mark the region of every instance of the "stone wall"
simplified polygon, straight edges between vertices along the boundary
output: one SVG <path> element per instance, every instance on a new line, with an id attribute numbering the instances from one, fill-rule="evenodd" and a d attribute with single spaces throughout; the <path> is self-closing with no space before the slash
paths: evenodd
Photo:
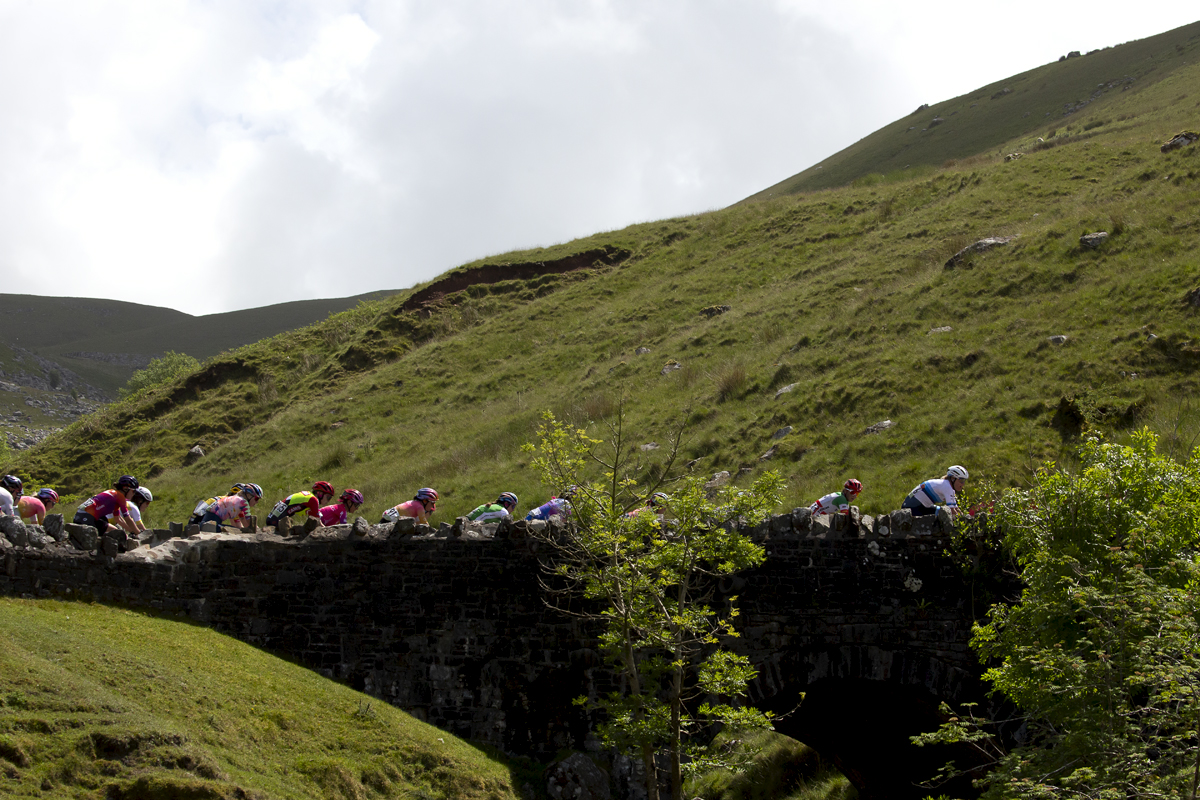
<path id="1" fill-rule="evenodd" d="M 562 748 L 594 748 L 588 716 L 570 704 L 581 693 L 595 696 L 612 688 L 614 678 L 597 653 L 595 629 L 548 606 L 539 587 L 538 540 L 526 537 L 524 524 L 479 530 L 459 523 L 436 530 L 406 526 L 339 526 L 296 537 L 206 533 L 160 542 L 160 533 L 129 553 L 86 552 L 45 537 L 21 547 L 0 537 L 0 592 L 11 595 L 87 599 L 184 615 L 376 696 L 459 736 L 496 746 L 510 753 L 549 758 Z M 904 747 L 911 726 L 936 724 L 936 700 L 960 701 L 977 697 L 979 668 L 967 645 L 976 599 L 954 562 L 942 553 L 941 523 L 926 518 L 913 523 L 907 512 L 834 530 L 802 509 L 773 519 L 749 532 L 769 552 L 765 565 L 722 582 L 719 603 L 738 596 L 740 637 L 734 647 L 750 655 L 761 671 L 751 691 L 753 703 L 783 715 L 777 728 L 823 749 L 861 786 L 869 786 L 881 771 L 913 767 L 912 757 L 882 758 L 877 747 Z"/>

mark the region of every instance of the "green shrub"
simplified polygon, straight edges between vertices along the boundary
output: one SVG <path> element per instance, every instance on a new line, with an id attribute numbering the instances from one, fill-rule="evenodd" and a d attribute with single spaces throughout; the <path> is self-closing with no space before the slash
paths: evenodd
<path id="1" fill-rule="evenodd" d="M 198 360 L 186 354 L 167 351 L 163 356 L 152 360 L 147 367 L 134 373 L 125 386 L 119 390 L 120 397 L 129 397 L 151 387 L 160 385 L 195 372 L 200 366 Z"/>

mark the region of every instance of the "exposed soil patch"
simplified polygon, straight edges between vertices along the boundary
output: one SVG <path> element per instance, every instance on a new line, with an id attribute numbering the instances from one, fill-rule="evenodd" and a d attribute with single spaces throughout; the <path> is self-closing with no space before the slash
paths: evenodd
<path id="1" fill-rule="evenodd" d="M 549 274 L 556 274 L 613 265 L 630 258 L 630 251 L 612 247 L 605 247 L 587 251 L 553 261 L 498 264 L 486 264 L 453 272 L 444 278 L 413 294 L 401 307 L 400 311 L 416 311 L 436 302 L 445 295 L 464 290 L 473 285 L 497 283 L 508 280 L 527 280 Z"/>

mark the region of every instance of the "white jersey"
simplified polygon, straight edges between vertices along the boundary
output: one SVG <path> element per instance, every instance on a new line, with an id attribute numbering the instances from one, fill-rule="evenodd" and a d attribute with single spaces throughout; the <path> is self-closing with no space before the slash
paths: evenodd
<path id="1" fill-rule="evenodd" d="M 127 505 L 129 517 L 133 522 L 137 523 L 141 522 L 141 513 L 136 504 L 131 501 Z M 114 520 L 117 515 L 113 513 L 106 516 L 108 520 Z"/>
<path id="2" fill-rule="evenodd" d="M 10 516 L 14 515 L 14 501 L 10 492 L 4 488 L 0 488 L 0 515 L 5 515 Z"/>
<path id="3" fill-rule="evenodd" d="M 957 507 L 956 495 L 950 480 L 943 478 L 926 481 L 916 487 L 910 492 L 909 496 L 915 498 L 924 508 L 933 508 L 938 505 L 944 505 L 953 509 Z"/>
<path id="4" fill-rule="evenodd" d="M 822 497 L 815 503 L 810 506 L 812 516 L 826 515 L 843 512 L 848 512 L 850 508 L 850 502 L 845 496 L 843 492 L 837 492 Z"/>

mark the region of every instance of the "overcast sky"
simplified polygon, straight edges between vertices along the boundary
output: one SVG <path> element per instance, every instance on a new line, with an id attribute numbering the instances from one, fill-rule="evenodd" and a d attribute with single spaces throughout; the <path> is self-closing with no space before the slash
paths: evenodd
<path id="1" fill-rule="evenodd" d="M 467 261 L 517 248 L 547 245 L 637 222 L 721 208 L 804 169 L 926 102 L 937 102 L 1051 61 L 1071 50 L 1085 51 L 1160 33 L 1195 20 L 1189 4 L 1008 2 L 1000 3 L 839 0 L 362 0 L 0 0 L 0 292 L 109 297 L 203 314 L 293 300 L 408 287 Z"/>

